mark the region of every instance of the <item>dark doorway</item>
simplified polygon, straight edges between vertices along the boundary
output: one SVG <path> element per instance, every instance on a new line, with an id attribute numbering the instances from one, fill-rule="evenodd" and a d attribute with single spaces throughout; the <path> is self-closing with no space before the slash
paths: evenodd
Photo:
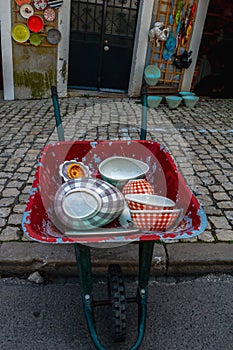
<path id="1" fill-rule="evenodd" d="M 233 28 L 232 24 L 233 12 L 233 5 L 232 1 L 226 0 L 211 0 L 209 6 L 204 27 L 201 43 L 198 56 L 197 69 L 197 75 L 194 82 L 194 91 L 199 95 L 212 97 L 231 98 L 233 97 L 232 83 L 233 77 L 233 67 L 231 53 L 233 45 Z"/>
<path id="2" fill-rule="evenodd" d="M 3 90 L 3 80 L 2 65 L 2 59 L 1 44 L 1 30 L 0 32 L 0 90 Z"/>
<path id="3" fill-rule="evenodd" d="M 124 92 L 128 90 L 128 86 L 130 74 L 133 49 L 135 32 L 137 20 L 139 1 L 133 0 L 72 0 L 71 5 L 70 47 L 69 48 L 69 63 L 68 86 L 72 88 L 79 88 L 99 90 L 121 91 Z"/>

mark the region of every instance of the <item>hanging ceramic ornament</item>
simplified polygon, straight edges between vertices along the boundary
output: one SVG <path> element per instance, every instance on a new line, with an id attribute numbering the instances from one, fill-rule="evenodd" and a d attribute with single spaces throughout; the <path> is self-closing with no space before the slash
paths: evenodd
<path id="1" fill-rule="evenodd" d="M 174 4 L 174 0 L 172 0 L 170 6 L 170 12 L 169 19 L 169 23 L 172 27 L 173 21 L 173 16 Z"/>
<path id="2" fill-rule="evenodd" d="M 175 19 L 176 24 L 178 25 L 181 13 L 182 6 L 183 4 L 183 0 L 179 0 L 177 6 L 177 10 L 176 14 Z"/>
<path id="3" fill-rule="evenodd" d="M 166 41 L 163 51 L 162 55 L 164 60 L 168 60 L 176 51 L 176 47 L 177 41 L 175 36 L 170 32 L 168 39 Z"/>
<path id="4" fill-rule="evenodd" d="M 149 35 L 151 43 L 156 37 L 156 44 L 159 48 L 160 44 L 159 41 L 166 41 L 169 35 L 169 30 L 168 26 L 167 29 L 162 22 L 156 22 L 155 24 L 154 22 L 154 27 L 150 30 Z"/>
<path id="5" fill-rule="evenodd" d="M 192 51 L 187 52 L 185 49 L 183 53 L 179 55 L 175 55 L 174 64 L 177 68 L 181 69 L 185 68 L 186 70 L 190 66 L 192 62 L 192 58 L 190 58 L 192 53 Z"/>
<path id="6" fill-rule="evenodd" d="M 197 6 L 197 4 L 195 1 L 192 7 L 189 15 L 188 20 L 186 31 L 186 34 L 182 41 L 182 44 L 185 44 L 188 40 L 192 32 L 192 29 L 195 15 Z"/>

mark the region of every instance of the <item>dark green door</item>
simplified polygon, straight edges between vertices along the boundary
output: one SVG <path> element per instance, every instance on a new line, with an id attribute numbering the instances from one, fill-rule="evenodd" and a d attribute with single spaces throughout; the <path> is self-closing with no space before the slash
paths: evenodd
<path id="1" fill-rule="evenodd" d="M 69 68 L 68 83 L 69 87 L 100 90 L 127 91 L 129 81 L 131 66 L 135 31 L 136 27 L 139 1 L 133 0 L 72 0 L 71 5 L 70 47 L 69 48 Z"/>

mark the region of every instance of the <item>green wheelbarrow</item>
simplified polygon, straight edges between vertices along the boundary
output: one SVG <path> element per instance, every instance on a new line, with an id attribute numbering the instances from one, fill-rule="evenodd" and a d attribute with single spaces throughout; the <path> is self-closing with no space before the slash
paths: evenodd
<path id="1" fill-rule="evenodd" d="M 37 242 L 53 244 L 73 244 L 75 248 L 76 258 L 80 284 L 83 308 L 88 327 L 93 343 L 98 350 L 106 349 L 101 343 L 97 334 L 94 317 L 94 311 L 97 306 L 111 305 L 113 337 L 114 342 L 124 341 L 126 337 L 127 316 L 126 307 L 128 303 L 136 303 L 138 311 L 138 336 L 131 350 L 135 350 L 139 348 L 144 336 L 146 325 L 148 290 L 154 243 L 166 239 L 177 239 L 190 238 L 203 232 L 207 224 L 206 216 L 200 204 L 188 187 L 168 151 L 159 143 L 143 139 L 138 140 L 74 141 L 64 141 L 64 135 L 61 121 L 56 88 L 52 87 L 52 96 L 56 119 L 59 141 L 45 146 L 42 151 L 22 221 L 23 231 L 27 237 Z M 53 210 L 55 193 L 62 184 L 62 180 L 59 171 L 60 163 L 74 159 L 84 162 L 88 160 L 88 165 L 97 175 L 99 162 L 105 158 L 107 154 L 111 154 L 129 157 L 134 154 L 137 159 L 147 162 L 150 170 L 147 175 L 158 194 L 164 194 L 175 202 L 177 208 L 183 208 L 183 213 L 177 226 L 170 230 L 158 232 L 154 231 L 147 232 L 141 231 L 131 222 L 127 221 L 127 225 L 120 223 L 118 218 L 109 224 L 94 230 L 73 231 L 62 229 L 56 225 L 51 214 Z M 138 272 L 138 285 L 134 297 L 127 298 L 120 264 L 110 264 L 107 269 L 108 300 L 94 300 L 91 255 L 91 246 L 100 247 L 111 244 L 116 245 L 129 244 L 135 241 L 139 251 Z M 146 136 L 146 131 L 142 127 L 142 134 Z M 94 156 L 98 148 L 98 157 Z M 150 157 L 144 158 L 149 153 Z M 139 152 L 134 152 L 139 148 Z"/>

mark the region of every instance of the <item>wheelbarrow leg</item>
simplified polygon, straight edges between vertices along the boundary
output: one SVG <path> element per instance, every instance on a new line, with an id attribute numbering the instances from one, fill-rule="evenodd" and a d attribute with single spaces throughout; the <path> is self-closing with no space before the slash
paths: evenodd
<path id="1" fill-rule="evenodd" d="M 146 140 L 147 130 L 147 97 L 145 84 L 143 84 L 142 91 L 142 109 L 141 124 L 141 128 L 140 139 L 142 140 Z"/>
<path id="2" fill-rule="evenodd" d="M 80 284 L 82 299 L 83 306 L 86 319 L 89 331 L 94 344 L 98 350 L 106 350 L 101 344 L 99 340 L 96 332 L 94 320 L 93 305 L 93 285 L 92 280 L 91 259 L 90 248 L 86 246 L 79 244 L 75 244 L 75 248 L 77 265 L 79 274 Z"/>
<path id="3" fill-rule="evenodd" d="M 131 349 L 131 350 L 135 350 L 139 348 L 143 339 L 145 331 L 146 321 L 147 308 L 148 288 L 148 284 L 150 275 L 150 271 L 153 253 L 154 241 L 147 241 L 143 242 L 139 242 L 139 267 L 138 290 L 138 336 L 137 340 Z"/>

